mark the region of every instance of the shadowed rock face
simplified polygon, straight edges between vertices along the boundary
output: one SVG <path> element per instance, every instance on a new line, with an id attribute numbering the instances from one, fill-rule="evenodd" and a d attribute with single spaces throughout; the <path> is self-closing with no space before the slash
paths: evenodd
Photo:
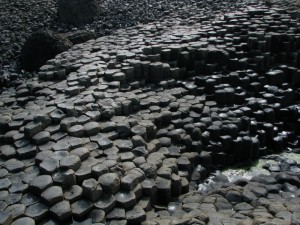
<path id="1" fill-rule="evenodd" d="M 95 33 L 91 31 L 79 30 L 80 31 L 69 32 L 63 35 L 67 38 L 67 39 L 71 41 L 74 45 L 77 44 L 85 42 L 91 39 L 95 39 L 96 38 L 96 34 Z"/>
<path id="2" fill-rule="evenodd" d="M 60 19 L 64 22 L 69 24 L 80 25 L 86 24 L 92 22 L 94 19 L 98 14 L 98 4 L 96 0 L 71 0 L 73 1 L 67 0 L 59 0 L 58 3 L 58 11 Z"/>
<path id="3" fill-rule="evenodd" d="M 29 71 L 34 71 L 38 69 L 48 60 L 52 58 L 56 55 L 70 48 L 72 44 L 69 40 L 58 34 L 45 30 L 47 31 L 40 31 L 32 34 L 30 38 L 26 41 L 22 49 L 21 54 L 21 63 L 23 68 Z"/>

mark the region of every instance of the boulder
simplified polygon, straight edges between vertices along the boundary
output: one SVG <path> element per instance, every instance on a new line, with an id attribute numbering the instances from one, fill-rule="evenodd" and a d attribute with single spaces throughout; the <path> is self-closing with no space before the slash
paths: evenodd
<path id="1" fill-rule="evenodd" d="M 76 31 L 72 31 L 64 34 L 65 37 L 69 40 L 75 45 L 76 44 L 87 42 L 89 40 L 97 38 L 95 32 L 87 30 L 78 30 Z"/>
<path id="2" fill-rule="evenodd" d="M 72 43 L 61 35 L 48 30 L 39 31 L 32 34 L 24 44 L 21 51 L 21 64 L 23 68 L 29 71 L 34 71 L 38 69 L 50 59 L 55 57 L 58 54 L 69 49 L 72 45 Z"/>
<path id="3" fill-rule="evenodd" d="M 98 5 L 97 0 L 59 0 L 57 1 L 58 5 L 58 12 L 60 19 L 64 22 L 69 24 L 80 25 L 86 24 L 92 22 L 97 15 L 98 15 L 99 9 Z"/>

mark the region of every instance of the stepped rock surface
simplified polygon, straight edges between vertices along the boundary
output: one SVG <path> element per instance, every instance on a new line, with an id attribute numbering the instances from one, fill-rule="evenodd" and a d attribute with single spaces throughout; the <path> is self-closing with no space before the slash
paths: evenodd
<path id="1" fill-rule="evenodd" d="M 149 23 L 116 30 L 110 35 L 96 38 L 77 45 L 47 61 L 33 77 L 14 87 L 3 89 L 0 96 L 0 224 L 167 224 L 171 225 L 180 224 L 300 224 L 300 164 L 295 160 L 276 155 L 284 150 L 299 153 L 300 129 L 300 62 L 299 58 L 300 40 L 299 19 L 287 9 L 270 7 L 259 1 L 205 1 L 199 1 L 184 5 L 177 11 Z M 261 157 L 272 158 L 275 163 L 263 165 L 269 174 L 231 181 L 222 174 L 216 175 L 211 183 L 206 183 L 206 179 L 217 169 L 238 165 L 244 166 Z"/>

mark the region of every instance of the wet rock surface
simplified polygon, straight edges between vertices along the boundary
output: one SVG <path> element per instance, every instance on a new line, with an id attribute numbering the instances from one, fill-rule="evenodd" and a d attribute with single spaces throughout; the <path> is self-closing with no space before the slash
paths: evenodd
<path id="1" fill-rule="evenodd" d="M 197 188 L 216 169 L 234 165 L 247 165 L 258 158 L 288 150 L 299 154 L 299 109 L 300 85 L 298 52 L 300 48 L 298 22 L 285 9 L 269 8 L 259 2 L 237 2 L 226 7 L 206 4 L 202 2 L 185 6 L 176 16 L 167 15 L 161 20 L 115 31 L 113 35 L 102 37 L 74 46 L 43 65 L 36 76 L 17 86 L 3 91 L 0 97 L 0 150 L 0 207 L 4 223 L 27 224 L 77 223 L 132 224 L 259 224 L 270 222 L 277 224 L 297 224 L 299 220 L 299 205 L 300 167 L 297 161 L 272 156 L 277 163 L 264 165 L 268 175 L 257 175 L 249 179 L 238 179 L 231 181 L 224 175 L 215 176 L 213 183 L 205 184 L 202 190 Z M 227 9 L 233 12 L 223 14 Z"/>
<path id="2" fill-rule="evenodd" d="M 274 155 L 263 157 L 272 161 L 272 166 L 277 166 L 281 169 L 274 173 L 267 162 L 263 166 L 270 174 L 258 174 L 249 178 L 241 178 L 235 179 L 232 183 L 232 176 L 227 177 L 220 173 L 200 185 L 200 190 L 185 194 L 179 197 L 178 201 L 169 203 L 167 207 L 164 208 L 165 212 L 161 215 L 161 211 L 156 212 L 152 211 L 146 213 L 148 220 L 141 224 L 160 224 L 164 223 L 173 224 L 177 224 L 179 220 L 186 220 L 193 221 L 192 224 L 267 224 L 298 224 L 297 218 L 292 216 L 298 214 L 299 208 L 299 190 L 294 186 L 289 183 L 285 183 L 285 179 L 298 179 L 299 173 L 294 173 L 289 169 L 282 169 L 288 165 L 296 164 L 299 169 L 299 163 L 283 156 Z"/>

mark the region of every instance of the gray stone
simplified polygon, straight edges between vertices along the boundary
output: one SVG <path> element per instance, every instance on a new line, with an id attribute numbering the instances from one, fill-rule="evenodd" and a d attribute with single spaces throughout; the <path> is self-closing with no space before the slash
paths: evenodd
<path id="1" fill-rule="evenodd" d="M 116 125 L 116 123 L 114 122 L 109 121 L 107 122 L 100 123 L 100 130 L 103 132 L 110 132 L 114 130 Z"/>
<path id="2" fill-rule="evenodd" d="M 92 176 L 92 170 L 90 166 L 83 166 L 83 165 L 76 171 L 75 175 L 76 177 L 76 181 L 79 185 L 80 184 L 85 180 L 90 179 Z"/>
<path id="3" fill-rule="evenodd" d="M 0 179 L 0 192 L 2 190 L 6 190 L 12 185 L 11 181 L 7 178 L 2 178 L 4 179 Z"/>
<path id="4" fill-rule="evenodd" d="M 104 211 L 106 213 L 110 212 L 114 207 L 116 204 L 116 200 L 114 196 L 113 195 L 104 193 L 104 194 L 101 195 L 100 199 L 96 202 L 94 204 L 95 207 L 100 209 Z"/>
<path id="5" fill-rule="evenodd" d="M 162 166 L 157 172 L 157 174 L 158 176 L 163 178 L 168 179 L 170 180 L 171 178 L 172 173 L 172 169 L 164 166 Z"/>
<path id="6" fill-rule="evenodd" d="M 170 202 L 171 198 L 171 181 L 167 179 L 158 177 L 157 178 L 155 181 L 157 188 L 158 202 L 162 204 L 166 204 Z"/>
<path id="7" fill-rule="evenodd" d="M 167 147 L 171 146 L 171 138 L 166 137 L 163 137 L 159 138 L 159 140 L 162 148 L 163 147 Z"/>
<path id="8" fill-rule="evenodd" d="M 25 210 L 26 206 L 22 204 L 16 204 L 8 206 L 5 210 L 5 212 L 7 212 L 11 214 L 13 219 L 15 220 L 15 219 L 20 217 L 24 215 Z"/>
<path id="9" fill-rule="evenodd" d="M 132 161 L 134 158 L 135 157 L 133 153 L 131 152 L 123 152 L 119 153 L 119 154 L 121 158 L 121 161 Z"/>
<path id="10" fill-rule="evenodd" d="M 83 181 L 82 185 L 83 191 L 84 196 L 89 200 L 93 202 L 94 202 L 99 199 L 102 193 L 102 189 L 101 185 L 94 179 L 93 178 Z"/>
<path id="11" fill-rule="evenodd" d="M 115 196 L 117 204 L 117 206 L 119 206 L 123 208 L 127 209 L 134 206 L 136 203 L 136 197 L 133 191 L 128 192 L 122 191 L 123 192 L 118 192 Z"/>
<path id="12" fill-rule="evenodd" d="M 17 155 L 22 159 L 34 157 L 37 153 L 37 147 L 34 145 L 28 144 L 30 145 L 27 145 L 23 147 L 17 149 Z"/>
<path id="13" fill-rule="evenodd" d="M 23 195 L 21 201 L 21 203 L 25 205 L 25 206 L 29 206 L 38 202 L 42 200 L 38 197 L 38 196 L 31 193 L 27 193 Z"/>
<path id="14" fill-rule="evenodd" d="M 125 175 L 130 174 L 132 174 L 138 178 L 139 182 L 141 182 L 145 179 L 145 175 L 143 171 L 139 168 L 133 168 L 133 169 L 126 171 Z"/>
<path id="15" fill-rule="evenodd" d="M 98 15 L 98 11 L 99 9 L 97 1 L 93 0 L 77 0 L 72 2 L 64 0 L 59 0 L 58 3 L 58 13 L 61 20 L 66 23 L 70 24 L 79 25 L 83 25 L 88 23 L 93 22 L 94 18 Z"/>
<path id="16" fill-rule="evenodd" d="M 75 155 L 70 155 L 68 156 L 67 156 L 60 161 L 60 167 L 63 169 L 68 170 L 66 169 L 71 169 L 75 171 L 79 168 L 81 164 L 81 160 L 80 160 L 79 156 Z"/>
<path id="17" fill-rule="evenodd" d="M 60 140 L 59 141 L 55 140 L 56 141 L 57 141 L 53 146 L 53 148 L 52 146 L 53 151 L 69 151 L 71 147 L 70 144 L 64 141 Z M 66 133 L 56 133 L 56 135 L 61 135 L 59 134 L 64 135 L 61 137 L 65 137 L 66 135 Z M 52 135 L 52 139 L 54 136 L 55 135 Z"/>
<path id="18" fill-rule="evenodd" d="M 67 132 L 70 128 L 71 127 L 77 124 L 77 119 L 74 117 L 67 117 L 65 118 L 61 121 L 60 126 L 61 131 Z"/>
<path id="19" fill-rule="evenodd" d="M 134 193 L 136 197 L 137 201 L 143 196 L 143 192 L 142 187 L 140 184 L 137 184 L 135 188 L 132 190 Z"/>
<path id="20" fill-rule="evenodd" d="M 94 178 L 97 178 L 104 174 L 108 173 L 109 171 L 107 166 L 103 164 L 98 164 L 92 167 L 92 174 Z"/>
<path id="21" fill-rule="evenodd" d="M 123 208 L 119 208 L 117 207 L 115 208 L 106 216 L 107 220 L 120 220 L 125 219 L 125 210 Z"/>
<path id="22" fill-rule="evenodd" d="M 120 187 L 120 180 L 118 175 L 114 173 L 107 173 L 105 174 L 104 174 L 99 177 L 99 181 L 102 187 L 104 192 L 111 194 L 114 194 L 119 191 Z"/>
<path id="23" fill-rule="evenodd" d="M 28 184 L 25 184 L 21 182 L 17 182 L 19 183 L 13 183 L 9 189 L 10 193 L 25 193 L 27 190 L 29 186 Z"/>
<path id="24" fill-rule="evenodd" d="M 151 201 L 150 197 L 142 197 L 139 201 L 137 205 L 135 205 L 140 207 L 146 212 L 150 211 L 152 208 Z"/>
<path id="25" fill-rule="evenodd" d="M 74 171 L 72 169 L 68 169 L 70 170 L 60 171 L 58 172 L 52 175 L 52 176 L 54 183 L 62 187 L 63 188 L 68 188 L 76 183 L 76 179 Z"/>
<path id="26" fill-rule="evenodd" d="M 1 155 L 0 153 L 1 157 L 1 158 L 5 159 L 5 160 L 13 158 L 16 154 L 16 151 L 14 147 L 9 145 L 3 145 L 5 146 L 1 146 L 0 149 Z"/>
<path id="27" fill-rule="evenodd" d="M 140 207 L 139 206 L 135 206 L 134 208 L 133 206 L 133 209 L 126 211 L 126 218 L 128 222 L 128 224 L 141 224 L 144 220 L 145 222 L 146 216 L 145 211 Z"/>
<path id="28" fill-rule="evenodd" d="M 46 218 L 46 217 L 48 213 L 48 207 L 42 203 L 36 203 L 26 208 L 25 213 L 25 215 L 35 220 L 36 221 L 40 221 Z"/>
<path id="29" fill-rule="evenodd" d="M 9 225 L 11 224 L 13 220 L 12 216 L 9 212 L 3 211 L 0 210 L 0 224 L 3 225 Z"/>
<path id="30" fill-rule="evenodd" d="M 90 153 L 87 148 L 83 147 L 79 147 L 81 148 L 77 148 L 71 151 L 70 150 L 70 155 L 75 155 L 79 156 L 79 157 L 81 160 L 82 161 L 86 160 L 90 155 Z"/>
<path id="31" fill-rule="evenodd" d="M 89 122 L 83 125 L 83 127 L 84 131 L 87 136 L 90 136 L 95 135 L 99 133 L 100 129 L 99 123 L 95 122 Z"/>
<path id="32" fill-rule="evenodd" d="M 259 186 L 254 185 L 256 186 L 249 185 L 249 189 L 258 197 L 264 197 L 266 196 L 268 192 L 267 189 Z"/>
<path id="33" fill-rule="evenodd" d="M 143 146 L 147 145 L 146 144 L 145 140 L 140 136 L 138 135 L 136 135 L 132 137 L 132 142 L 134 147 Z"/>
<path id="34" fill-rule="evenodd" d="M 46 143 L 50 140 L 50 133 L 46 131 L 42 131 L 38 133 L 33 136 L 32 138 L 35 144 L 40 145 Z"/>
<path id="35" fill-rule="evenodd" d="M 242 198 L 241 194 L 239 192 L 235 191 L 230 191 L 226 194 L 225 198 L 231 203 L 241 203 L 243 201 Z"/>
<path id="36" fill-rule="evenodd" d="M 30 182 L 29 187 L 31 191 L 37 194 L 39 194 L 41 193 L 48 188 L 53 185 L 53 181 L 51 176 L 47 175 L 42 175 L 35 178 Z"/>
<path id="37" fill-rule="evenodd" d="M 47 114 L 38 114 L 34 117 L 34 121 L 39 122 L 41 122 L 43 126 L 43 128 L 48 127 L 50 125 L 51 125 L 52 122 L 50 116 Z M 52 111 L 55 109 L 53 108 L 54 109 L 50 111 Z"/>
<path id="38" fill-rule="evenodd" d="M 35 158 L 35 162 L 38 164 L 39 164 L 46 159 L 50 158 L 53 154 L 54 153 L 50 150 L 44 150 L 46 151 L 42 151 L 37 154 Z"/>
<path id="39" fill-rule="evenodd" d="M 104 137 L 102 138 L 97 141 L 98 143 L 99 148 L 103 150 L 109 148 L 113 146 L 113 142 L 107 138 Z"/>
<path id="40" fill-rule="evenodd" d="M 64 196 L 65 200 L 66 200 L 72 203 L 82 198 L 83 194 L 83 190 L 80 186 L 76 185 L 73 185 L 73 186 L 64 192 Z"/>
<path id="41" fill-rule="evenodd" d="M 24 177 L 22 179 L 23 182 L 28 184 L 35 178 L 39 175 L 40 175 L 40 169 L 36 166 L 31 166 L 27 168 L 26 168 L 24 172 L 25 172 Z"/>
<path id="42" fill-rule="evenodd" d="M 141 168 L 145 174 L 146 177 L 151 179 L 151 178 L 155 179 L 157 176 L 157 166 L 154 164 L 147 163 L 144 163 L 138 167 Z"/>
<path id="43" fill-rule="evenodd" d="M 71 127 L 68 129 L 68 131 L 71 136 L 78 137 L 82 137 L 84 134 L 84 129 L 82 125 L 75 125 Z"/>
<path id="44" fill-rule="evenodd" d="M 297 210 L 293 212 L 292 217 L 292 222 L 291 223 L 292 225 L 296 225 L 300 224 L 300 210 Z"/>
<path id="45" fill-rule="evenodd" d="M 146 129 L 145 127 L 140 125 L 137 125 L 131 128 L 131 130 L 132 134 L 135 135 L 141 136 L 144 140 L 147 140 L 147 134 Z"/>
<path id="46" fill-rule="evenodd" d="M 64 200 L 57 203 L 50 208 L 50 212 L 53 217 L 60 222 L 62 222 L 71 218 L 71 207 L 69 201 Z"/>
<path id="47" fill-rule="evenodd" d="M 87 30 L 78 30 L 76 31 L 72 31 L 65 34 L 68 39 L 74 44 L 77 44 L 86 42 L 91 39 L 95 39 L 96 37 L 96 36 L 95 32 Z"/>
<path id="48" fill-rule="evenodd" d="M 88 215 L 93 208 L 93 203 L 87 200 L 83 199 L 75 202 L 71 205 L 72 213 L 75 219 L 82 219 L 87 215 Z"/>
<path id="49" fill-rule="evenodd" d="M 140 156 L 147 157 L 149 153 L 148 152 L 145 147 L 146 146 L 140 146 L 135 148 L 132 150 L 132 151 L 135 156 L 140 157 Z"/>
<path id="50" fill-rule="evenodd" d="M 4 200 L 8 195 L 10 193 L 6 190 L 2 190 L 4 191 L 0 191 L 0 200 Z"/>
<path id="51" fill-rule="evenodd" d="M 20 202 L 21 198 L 22 198 L 22 194 L 20 193 L 10 193 L 10 194 L 6 196 L 5 201 L 8 205 L 12 205 Z"/>
<path id="52" fill-rule="evenodd" d="M 25 135 L 29 135 L 27 136 L 32 137 L 39 132 L 42 131 L 43 127 L 41 122 L 37 122 L 33 121 L 29 123 L 24 127 L 24 131 Z"/>
<path id="53" fill-rule="evenodd" d="M 253 208 L 251 205 L 244 202 L 236 204 L 233 208 L 235 211 L 241 211 L 252 210 Z"/>
<path id="54" fill-rule="evenodd" d="M 121 178 L 121 189 L 128 191 L 130 191 L 134 189 L 138 183 L 139 182 L 138 178 L 135 175 L 129 174 Z"/>
<path id="55" fill-rule="evenodd" d="M 23 162 L 13 158 L 8 160 L 3 164 L 4 168 L 5 168 L 10 172 L 18 172 L 23 170 L 25 165 L 24 164 Z"/>
<path id="56" fill-rule="evenodd" d="M 53 186 L 51 187 L 50 187 L 41 193 L 41 197 L 44 202 L 49 206 L 51 206 L 58 202 L 62 201 L 63 199 L 63 192 L 61 187 L 57 186 Z"/>
<path id="57" fill-rule="evenodd" d="M 24 217 L 20 218 L 13 222 L 11 225 L 34 225 L 36 224 L 34 219 L 27 217 Z"/>
<path id="58" fill-rule="evenodd" d="M 93 209 L 90 214 L 89 217 L 92 218 L 92 222 L 95 223 L 100 223 L 105 222 L 105 212 L 103 210 L 97 209 Z"/>
<path id="59" fill-rule="evenodd" d="M 129 151 L 131 151 L 133 147 L 133 143 L 129 140 L 121 140 L 117 143 L 116 147 L 117 146 L 119 150 L 124 152 Z"/>
<path id="60" fill-rule="evenodd" d="M 41 172 L 41 173 L 45 174 L 49 174 L 50 175 L 54 173 L 58 170 L 59 166 L 59 161 L 56 159 L 51 158 L 47 158 L 41 162 L 39 166 L 40 166 Z"/>
<path id="61" fill-rule="evenodd" d="M 143 194 L 146 196 L 154 197 L 157 193 L 157 187 L 154 180 L 152 179 L 145 179 L 141 184 L 143 190 Z"/>
<path id="62" fill-rule="evenodd" d="M 54 152 L 52 156 L 51 157 L 51 158 L 59 160 L 61 160 L 67 156 L 69 155 L 68 151 L 58 151 Z"/>
<path id="63" fill-rule="evenodd" d="M 127 220 L 123 219 L 125 220 L 111 220 L 107 222 L 107 225 L 127 225 Z"/>

